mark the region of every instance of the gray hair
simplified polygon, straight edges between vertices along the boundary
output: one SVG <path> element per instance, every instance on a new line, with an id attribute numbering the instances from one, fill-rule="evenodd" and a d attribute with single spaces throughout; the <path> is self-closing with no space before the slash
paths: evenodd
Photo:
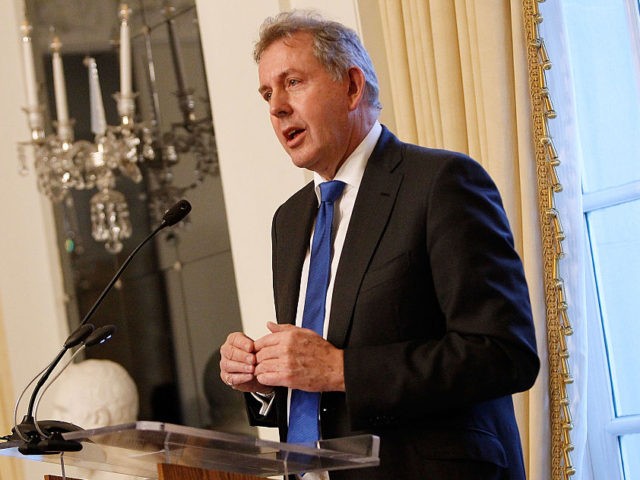
<path id="1" fill-rule="evenodd" d="M 283 38 L 290 38 L 294 33 L 303 32 L 312 34 L 314 45 L 314 55 L 336 81 L 341 80 L 352 66 L 358 67 L 364 74 L 366 83 L 365 88 L 365 99 L 370 106 L 377 109 L 382 108 L 379 98 L 379 89 L 377 76 L 369 55 L 365 49 L 355 31 L 337 22 L 324 19 L 318 14 L 311 11 L 299 10 L 292 10 L 267 18 L 260 27 L 259 38 L 255 45 L 253 55 L 255 62 L 259 63 L 261 57 L 264 52 L 272 43 Z"/>

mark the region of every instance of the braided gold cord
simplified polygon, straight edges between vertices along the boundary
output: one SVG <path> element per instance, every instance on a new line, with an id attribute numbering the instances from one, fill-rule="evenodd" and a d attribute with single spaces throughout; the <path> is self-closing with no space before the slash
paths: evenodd
<path id="1" fill-rule="evenodd" d="M 564 237 L 559 213 L 555 206 L 555 194 L 563 190 L 555 168 L 560 164 L 548 127 L 548 121 L 556 117 L 544 72 L 552 66 L 538 28 L 543 19 L 538 8 L 538 0 L 523 0 L 524 21 L 526 33 L 529 81 L 531 100 L 537 178 L 539 211 L 541 228 L 548 349 L 551 443 L 551 480 L 566 480 L 576 473 L 571 461 L 571 452 L 574 448 L 571 439 L 572 421 L 566 385 L 573 382 L 569 368 L 566 336 L 571 335 L 572 330 L 567 311 L 567 303 L 563 281 L 559 273 L 559 262 L 564 255 L 562 244 Z"/>

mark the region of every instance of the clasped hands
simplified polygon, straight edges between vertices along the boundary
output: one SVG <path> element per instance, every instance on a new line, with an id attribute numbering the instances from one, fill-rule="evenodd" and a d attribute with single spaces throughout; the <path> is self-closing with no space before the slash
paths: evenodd
<path id="1" fill-rule="evenodd" d="M 270 333 L 254 341 L 241 332 L 230 333 L 221 349 L 220 374 L 222 381 L 239 391 L 248 392 L 269 393 L 277 386 L 315 392 L 332 391 L 345 391 L 343 350 L 338 349 L 312 330 L 294 326 L 267 322 Z"/>

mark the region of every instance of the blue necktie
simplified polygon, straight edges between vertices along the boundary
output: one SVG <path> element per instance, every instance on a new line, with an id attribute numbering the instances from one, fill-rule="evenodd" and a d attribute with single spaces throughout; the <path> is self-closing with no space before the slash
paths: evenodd
<path id="1" fill-rule="evenodd" d="M 310 329 L 322 336 L 325 312 L 326 295 L 329 281 L 332 251 L 332 231 L 334 202 L 339 198 L 346 184 L 336 180 L 320 183 L 321 202 L 317 216 L 312 244 L 308 282 L 305 299 L 302 327 Z M 306 443 L 319 441 L 319 411 L 320 393 L 297 390 L 292 390 L 287 441 L 293 443 Z"/>

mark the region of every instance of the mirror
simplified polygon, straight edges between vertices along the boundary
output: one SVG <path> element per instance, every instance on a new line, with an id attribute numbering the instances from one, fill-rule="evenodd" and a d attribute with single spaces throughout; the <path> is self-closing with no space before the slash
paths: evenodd
<path id="1" fill-rule="evenodd" d="M 143 0 L 129 4 L 133 90 L 137 92 L 135 123 L 140 125 L 141 142 L 135 157 L 143 179 L 137 184 L 121 172 L 115 178 L 115 188 L 126 198 L 133 235 L 123 241 L 122 251 L 114 255 L 92 237 L 91 201 L 96 189 L 71 190 L 54 208 L 66 294 L 70 331 L 78 325 L 130 251 L 149 234 L 173 199 L 184 197 L 190 201 L 194 209 L 181 226 L 164 230 L 135 258 L 90 321 L 96 325 L 114 324 L 119 329 L 110 343 L 86 350 L 86 358 L 106 358 L 122 364 L 138 386 L 141 420 L 155 420 L 226 431 L 248 432 L 242 396 L 223 385 L 218 376 L 218 349 L 228 332 L 242 329 L 220 176 L 217 169 L 214 134 L 194 0 L 167 2 Z M 45 86 L 47 130 L 52 130 L 56 107 L 49 45 L 54 34 L 60 38 L 70 118 L 74 119 L 75 140 L 93 141 L 87 58 L 95 58 L 107 125 L 118 125 L 121 121 L 112 94 L 120 90 L 119 40 L 119 4 L 114 1 L 90 2 L 79 0 L 27 0 L 26 11 L 30 21 L 38 76 Z"/>

